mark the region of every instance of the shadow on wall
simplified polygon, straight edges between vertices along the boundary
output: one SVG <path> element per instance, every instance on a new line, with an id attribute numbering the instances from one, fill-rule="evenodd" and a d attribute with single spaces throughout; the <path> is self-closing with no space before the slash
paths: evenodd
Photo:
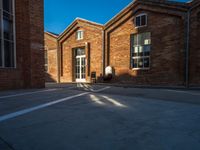
<path id="1" fill-rule="evenodd" d="M 55 78 L 56 77 L 54 77 L 48 73 L 45 72 L 45 82 L 57 82 Z"/>
<path id="2" fill-rule="evenodd" d="M 180 87 L 184 86 L 184 80 L 177 76 L 175 75 L 177 74 L 171 74 L 170 72 L 169 76 L 167 76 L 161 73 L 153 74 L 149 73 L 148 70 L 143 70 L 139 71 L 135 71 L 134 73 L 130 72 L 126 72 L 118 74 L 114 74 L 113 72 L 112 78 L 109 80 L 105 80 L 105 76 L 104 78 L 103 76 L 97 77 L 97 82 L 102 83 L 108 83 L 113 84 L 111 83 L 124 84 L 129 84 L 137 86 L 182 86 Z M 169 77 L 170 75 L 170 79 Z"/>

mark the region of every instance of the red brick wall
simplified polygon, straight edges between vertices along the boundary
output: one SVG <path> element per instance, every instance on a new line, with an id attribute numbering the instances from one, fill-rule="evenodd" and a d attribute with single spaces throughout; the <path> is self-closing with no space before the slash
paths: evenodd
<path id="1" fill-rule="evenodd" d="M 49 82 L 56 82 L 58 80 L 57 75 L 58 71 L 57 73 L 57 67 L 58 69 L 57 64 L 57 37 L 51 35 L 45 32 L 45 47 L 47 51 L 48 61 L 48 71 L 46 73 L 46 81 Z"/>
<path id="2" fill-rule="evenodd" d="M 192 86 L 199 86 L 200 84 L 200 44 L 199 40 L 200 34 L 200 11 L 199 7 L 194 8 L 191 13 L 191 17 L 190 22 L 191 22 L 190 35 L 190 70 L 189 68 L 190 72 L 189 74 L 190 84 Z"/>
<path id="3" fill-rule="evenodd" d="M 145 6 L 145 9 L 137 11 L 136 13 L 131 11 L 110 27 L 106 29 L 106 51 L 107 65 L 114 67 L 115 73 L 115 77 L 113 82 L 130 83 L 137 85 L 160 85 L 164 86 L 175 85 L 184 85 L 184 23 L 183 19 L 179 16 L 162 13 L 163 9 L 161 12 L 155 12 L 152 10 L 153 6 L 149 7 Z M 143 33 L 144 32 L 151 32 L 151 36 L 152 44 L 150 56 L 150 70 L 135 70 L 130 67 L 130 35 L 137 33 Z M 148 26 L 142 28 L 136 29 L 134 23 L 134 17 L 140 13 L 148 13 Z M 148 9 L 145 11 L 143 10 Z"/>
<path id="4" fill-rule="evenodd" d="M 128 7 L 119 14 L 107 24 L 104 26 L 105 38 L 105 66 L 111 65 L 115 71 L 115 76 L 112 82 L 123 83 L 128 83 L 136 85 L 147 85 L 170 86 L 184 86 L 186 77 L 185 61 L 186 43 L 186 19 L 188 7 L 192 5 L 191 3 L 187 4 L 170 3 L 162 3 L 165 1 L 157 1 L 137 0 L 133 5 Z M 61 65 L 62 73 L 61 82 L 70 82 L 74 81 L 74 71 L 72 51 L 73 48 L 84 47 L 88 52 L 88 49 L 85 43 L 89 43 L 91 52 L 90 69 L 87 69 L 87 75 L 94 71 L 97 72 L 97 76 L 101 76 L 103 67 L 102 60 L 102 42 L 102 28 L 98 29 L 91 25 L 83 21 L 78 21 L 70 26 L 69 31 L 63 35 L 59 42 L 61 60 Z M 151 32 L 151 45 L 150 62 L 150 69 L 146 70 L 135 70 L 131 68 L 130 55 L 130 34 L 144 33 L 142 32 Z M 191 14 L 190 43 L 190 54 L 189 75 L 190 85 L 200 85 L 200 46 L 199 41 L 200 29 L 199 31 L 200 24 L 199 17 L 200 19 L 199 6 L 193 10 Z M 135 28 L 134 21 L 136 15 L 142 13 L 148 13 L 148 26 L 141 28 Z M 76 31 L 79 29 L 85 30 L 84 40 L 76 41 Z M 87 76 L 87 81 L 90 81 L 90 76 Z M 87 51 L 86 54 L 88 56 Z"/>
<path id="5" fill-rule="evenodd" d="M 40 88 L 44 87 L 44 58 L 43 43 L 44 39 L 43 32 L 43 0 L 15 0 L 16 22 L 16 51 L 17 69 L 0 69 L 0 90 L 8 89 L 27 88 Z"/>
<path id="6" fill-rule="evenodd" d="M 82 21 L 78 21 L 77 25 L 74 26 L 71 32 L 70 32 L 64 37 L 60 40 L 60 42 L 62 49 L 62 62 L 63 70 L 62 68 L 63 76 L 61 76 L 61 82 L 71 82 L 75 81 L 74 76 L 74 71 L 73 69 L 74 67 L 72 63 L 73 62 L 72 49 L 81 47 L 85 47 L 86 53 L 87 64 L 86 68 L 86 78 L 87 82 L 90 82 L 90 73 L 94 71 L 97 75 L 98 78 L 102 72 L 102 27 L 100 26 L 93 25 L 89 23 Z M 83 30 L 84 32 L 84 39 L 82 40 L 76 40 L 76 31 L 79 30 Z M 88 53 L 88 49 L 90 49 L 90 58 L 88 58 L 89 54 Z M 89 44 L 87 46 L 86 42 L 87 43 Z"/>

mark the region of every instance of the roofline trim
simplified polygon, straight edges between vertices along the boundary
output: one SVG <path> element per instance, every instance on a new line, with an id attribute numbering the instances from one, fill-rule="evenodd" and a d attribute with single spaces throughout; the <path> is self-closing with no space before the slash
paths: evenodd
<path id="1" fill-rule="evenodd" d="M 100 25 L 98 26 L 103 26 L 105 25 L 92 21 L 82 18 L 78 17 L 77 16 L 76 20 L 80 20 L 92 23 L 93 24 Z"/>
<path id="2" fill-rule="evenodd" d="M 64 33 L 68 33 L 67 32 L 70 28 L 74 26 L 74 23 L 75 25 L 78 21 L 82 21 L 90 23 L 94 25 L 101 26 L 103 29 L 104 25 L 99 23 L 98 23 L 88 20 L 78 17 L 76 18 L 75 19 L 71 24 L 66 27 L 62 33 L 58 36 L 58 40 L 59 40 L 66 34 Z"/>
<path id="3" fill-rule="evenodd" d="M 127 9 L 130 7 L 132 6 L 130 5 L 132 5 L 137 1 L 133 1 L 130 3 L 118 13 L 109 20 L 104 24 L 105 27 L 113 20 Z"/>
<path id="4" fill-rule="evenodd" d="M 58 38 L 59 35 L 56 35 L 47 31 L 43 32 L 46 33 L 56 38 Z"/>
<path id="5" fill-rule="evenodd" d="M 104 24 L 104 29 L 108 28 L 106 27 L 109 26 L 110 23 L 116 19 L 117 19 L 118 16 L 123 15 L 123 13 L 125 13 L 128 8 L 134 6 L 132 5 L 140 4 L 144 1 L 136 0 L 134 0 L 123 9 L 108 21 Z M 182 5 L 186 4 L 185 7 L 187 4 L 188 3 L 180 2 L 168 1 L 168 5 L 169 4 L 171 3 L 172 4 L 176 4 L 176 5 L 180 4 L 180 6 L 184 6 Z M 167 4 L 167 3 L 163 3 L 163 4 Z M 151 2 L 153 2 L 152 0 Z"/>

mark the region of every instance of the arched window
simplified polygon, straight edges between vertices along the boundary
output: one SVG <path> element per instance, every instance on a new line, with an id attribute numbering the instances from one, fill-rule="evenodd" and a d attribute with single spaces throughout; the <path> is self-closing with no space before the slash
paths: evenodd
<path id="1" fill-rule="evenodd" d="M 83 38 L 83 36 L 84 32 L 82 30 L 78 30 L 76 34 L 76 39 L 78 40 L 82 40 Z"/>
<path id="2" fill-rule="evenodd" d="M 135 25 L 136 27 L 140 27 L 147 26 L 147 14 L 143 13 L 144 14 L 140 14 L 136 16 L 135 21 Z"/>

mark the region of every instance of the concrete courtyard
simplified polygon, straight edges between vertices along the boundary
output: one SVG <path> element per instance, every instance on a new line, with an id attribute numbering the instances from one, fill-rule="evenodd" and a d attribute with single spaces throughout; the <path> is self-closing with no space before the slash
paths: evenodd
<path id="1" fill-rule="evenodd" d="M 0 150 L 200 150 L 200 90 L 163 89 L 137 88 L 127 88 L 102 85 L 76 84 L 64 84 L 60 85 L 54 84 L 48 84 L 46 89 L 8 91 L 0 92 Z"/>

